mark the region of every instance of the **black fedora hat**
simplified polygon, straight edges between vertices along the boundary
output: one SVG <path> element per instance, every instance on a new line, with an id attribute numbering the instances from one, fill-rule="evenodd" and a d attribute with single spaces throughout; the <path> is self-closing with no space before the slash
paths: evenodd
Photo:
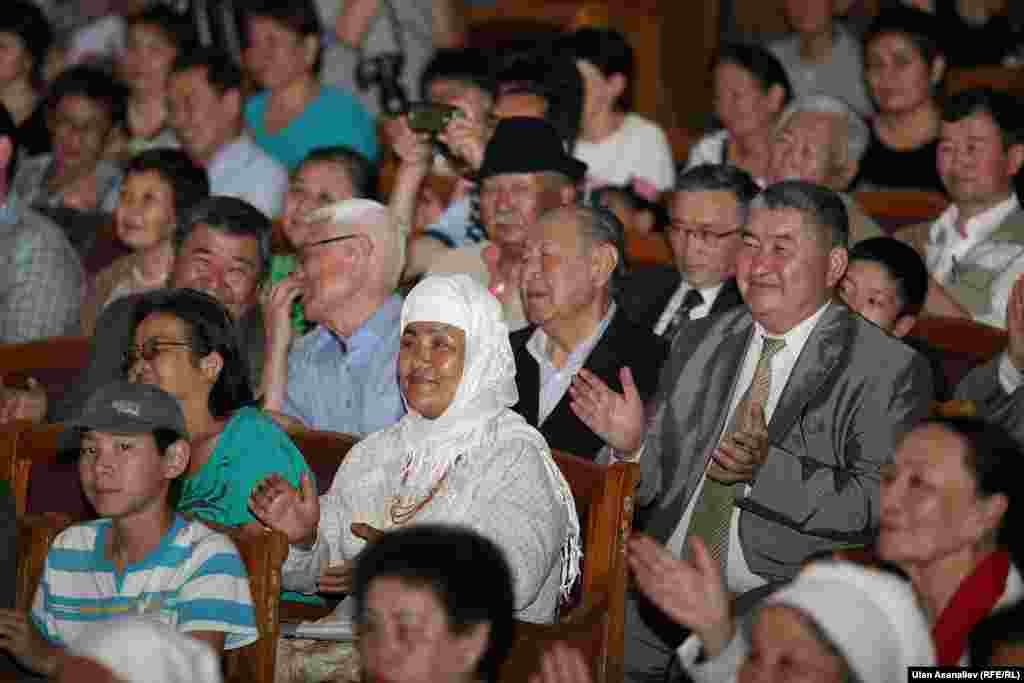
<path id="1" fill-rule="evenodd" d="M 554 128 L 544 119 L 525 117 L 512 117 L 500 120 L 490 141 L 487 146 L 478 176 L 480 180 L 497 174 L 554 172 L 562 174 L 578 183 L 586 174 L 587 165 L 566 153 L 562 140 Z"/>

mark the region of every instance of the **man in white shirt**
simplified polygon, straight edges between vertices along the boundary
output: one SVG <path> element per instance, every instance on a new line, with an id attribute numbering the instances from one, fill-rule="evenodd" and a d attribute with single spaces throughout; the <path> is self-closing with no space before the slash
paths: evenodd
<path id="1" fill-rule="evenodd" d="M 215 49 L 205 48 L 192 53 L 179 56 L 173 67 L 169 83 L 170 120 L 182 147 L 195 163 L 206 168 L 210 182 L 211 194 L 235 197 L 247 201 L 270 218 L 276 217 L 280 211 L 288 181 L 287 170 L 258 147 L 244 131 L 242 115 L 242 73 L 227 54 Z"/>
<path id="2" fill-rule="evenodd" d="M 741 244 L 740 231 L 747 218 L 749 204 L 760 189 L 747 172 L 730 165 L 703 164 L 688 170 L 680 177 L 671 201 L 672 224 L 668 234 L 676 266 L 655 266 L 635 271 L 624 279 L 620 301 L 628 316 L 637 324 L 670 341 L 690 321 L 727 310 L 742 303 L 735 281 L 736 259 Z"/>
<path id="3" fill-rule="evenodd" d="M 645 508 L 643 530 L 678 555 L 699 537 L 714 554 L 731 593 L 741 594 L 770 582 L 792 578 L 809 555 L 846 545 L 869 543 L 877 530 L 880 468 L 891 461 L 895 441 L 929 412 L 932 393 L 931 371 L 923 357 L 832 299 L 847 264 L 847 216 L 840 199 L 828 188 L 789 180 L 766 188 L 752 203 L 737 264 L 737 283 L 746 305 L 696 322 L 675 342 L 664 367 L 650 422 L 628 377 L 623 377 L 624 394 L 616 394 L 584 372 L 574 388 L 573 410 L 615 450 L 614 457 L 639 458 L 642 473 L 636 499 Z M 667 617 L 636 593 L 627 599 L 626 681 L 650 680 L 664 673 L 683 637 Z"/>
<path id="4" fill-rule="evenodd" d="M 1021 109 L 1012 96 L 986 89 L 970 89 L 951 97 L 943 106 L 937 168 L 953 204 L 934 222 L 916 225 L 896 234 L 915 247 L 924 259 L 933 280 L 925 307 L 926 314 L 972 318 L 977 321 L 1005 328 L 1007 306 L 1013 284 L 1024 271 L 1024 212 L 1013 189 L 1013 178 L 1024 163 L 1024 127 L 1021 123 Z"/>

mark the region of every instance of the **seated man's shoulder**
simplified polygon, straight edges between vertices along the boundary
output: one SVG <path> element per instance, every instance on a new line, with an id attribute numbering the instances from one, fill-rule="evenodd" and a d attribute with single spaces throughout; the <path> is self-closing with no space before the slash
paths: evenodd
<path id="1" fill-rule="evenodd" d="M 57 534 L 51 545 L 51 550 L 70 551 L 86 551 L 91 552 L 95 547 L 98 538 L 110 525 L 110 521 L 106 519 L 97 519 L 72 525 Z"/>

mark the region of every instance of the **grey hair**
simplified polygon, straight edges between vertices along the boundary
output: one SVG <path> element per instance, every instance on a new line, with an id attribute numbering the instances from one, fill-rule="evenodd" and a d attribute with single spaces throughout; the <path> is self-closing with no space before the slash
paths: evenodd
<path id="1" fill-rule="evenodd" d="M 352 228 L 352 234 L 362 234 L 367 236 L 374 245 L 376 253 L 374 265 L 379 269 L 379 283 L 390 292 L 398 286 L 405 263 L 405 250 L 406 236 L 400 229 L 388 208 L 378 202 L 368 199 L 347 199 L 310 212 L 306 219 L 310 223 L 325 223 Z"/>
<path id="2" fill-rule="evenodd" d="M 610 276 L 608 285 L 610 294 L 613 298 L 617 294 L 621 280 L 625 275 L 625 247 L 624 226 L 614 213 L 606 207 L 590 203 L 578 203 L 568 209 L 572 211 L 580 234 L 588 248 L 601 244 L 609 244 L 614 248 L 617 256 L 616 265 Z"/>
<path id="3" fill-rule="evenodd" d="M 806 223 L 815 227 L 823 242 L 831 248 L 840 247 L 847 248 L 849 239 L 849 221 L 847 211 L 840 196 L 829 188 L 809 182 L 794 180 L 788 180 L 768 186 L 751 202 L 751 209 L 791 209 L 799 211 L 808 219 Z"/>
<path id="4" fill-rule="evenodd" d="M 867 124 L 859 114 L 842 99 L 830 95 L 820 94 L 812 94 L 797 98 L 786 107 L 780 116 L 776 124 L 775 130 L 780 132 L 791 118 L 798 113 L 816 113 L 833 114 L 843 117 L 846 123 L 846 160 L 858 163 L 862 160 L 870 141 L 870 130 Z"/>

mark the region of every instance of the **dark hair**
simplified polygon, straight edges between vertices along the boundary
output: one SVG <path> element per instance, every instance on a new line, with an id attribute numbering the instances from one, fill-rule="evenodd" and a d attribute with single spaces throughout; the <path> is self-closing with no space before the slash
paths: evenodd
<path id="1" fill-rule="evenodd" d="M 172 189 L 176 220 L 179 227 L 189 210 L 199 202 L 209 196 L 210 186 L 206 170 L 195 164 L 187 154 L 179 149 L 160 148 L 143 151 L 132 158 L 125 167 L 123 176 L 154 171 Z"/>
<path id="2" fill-rule="evenodd" d="M 248 0 L 245 7 L 246 17 L 243 28 L 242 37 L 246 48 L 250 43 L 250 21 L 255 18 L 271 19 L 302 38 L 315 37 L 318 45 L 316 57 L 312 73 L 319 74 L 322 61 L 322 49 L 320 41 L 321 25 L 318 12 L 311 0 Z"/>
<path id="3" fill-rule="evenodd" d="M 65 97 L 77 96 L 92 100 L 107 111 L 113 128 L 120 125 L 124 120 L 127 92 L 125 87 L 104 70 L 94 66 L 80 65 L 66 70 L 54 80 L 46 97 L 45 103 L 48 111 L 52 112 Z"/>
<path id="4" fill-rule="evenodd" d="M 172 429 L 164 427 L 153 429 L 152 435 L 157 448 L 161 455 L 165 454 L 168 448 L 184 437 L 176 431 Z"/>
<path id="5" fill-rule="evenodd" d="M 896 3 L 882 10 L 868 29 L 863 38 L 862 43 L 866 51 L 869 44 L 881 35 L 890 34 L 899 34 L 905 36 L 920 54 L 927 65 L 931 66 L 936 59 L 943 56 L 942 45 L 938 37 L 939 33 L 935 18 L 928 13 Z"/>
<path id="6" fill-rule="evenodd" d="M 955 123 L 978 113 L 988 114 L 999 129 L 1004 148 L 1019 144 L 1024 144 L 1024 125 L 1021 120 L 1022 111 L 1018 101 L 1011 95 L 988 88 L 973 88 L 956 93 L 945 100 L 942 105 L 941 120 L 947 123 Z"/>
<path id="7" fill-rule="evenodd" d="M 503 551 L 490 540 L 465 527 L 429 524 L 395 529 L 367 547 L 357 559 L 353 586 L 358 622 L 365 622 L 367 594 L 373 581 L 380 578 L 395 578 L 406 584 L 430 590 L 445 610 L 450 631 L 461 635 L 481 623 L 490 626 L 488 643 L 476 670 L 480 679 L 494 682 L 513 644 L 513 619 L 515 599 L 511 572 Z"/>
<path id="8" fill-rule="evenodd" d="M 992 613 L 978 624 L 970 633 L 968 638 L 969 644 L 970 662 L 975 666 L 989 666 L 998 646 L 1003 644 L 1020 646 L 1024 644 L 1024 601 L 1019 600 L 1015 603 Z"/>
<path id="9" fill-rule="evenodd" d="M 376 199 L 377 172 L 375 165 L 361 153 L 349 147 L 342 145 L 315 148 L 306 155 L 295 169 L 295 174 L 305 166 L 314 163 L 332 163 L 344 168 L 352 184 L 355 198 Z"/>
<path id="10" fill-rule="evenodd" d="M 172 73 L 177 73 L 198 67 L 204 68 L 206 81 L 222 95 L 232 90 L 241 91 L 243 80 L 242 71 L 228 53 L 216 48 L 205 47 L 188 52 L 179 53 L 172 67 Z"/>
<path id="11" fill-rule="evenodd" d="M 272 223 L 264 214 L 250 204 L 238 198 L 218 195 L 212 195 L 193 206 L 182 221 L 179 217 L 177 230 L 175 234 L 175 247 L 179 252 L 197 225 L 203 224 L 215 230 L 235 236 L 252 237 L 257 240 L 260 270 L 261 276 L 266 274 L 270 266 Z"/>
<path id="12" fill-rule="evenodd" d="M 928 288 L 928 271 L 922 258 L 912 247 L 894 238 L 882 236 L 868 239 L 856 243 L 849 252 L 849 262 L 864 261 L 878 264 L 897 285 L 899 300 L 901 304 L 899 315 L 918 315 L 923 308 Z"/>
<path id="13" fill-rule="evenodd" d="M 826 187 L 805 181 L 787 180 L 769 186 L 760 192 L 751 203 L 751 208 L 780 209 L 793 209 L 801 212 L 809 221 L 805 220 L 805 224 L 811 224 L 830 248 L 841 247 L 846 248 L 848 244 L 849 226 L 847 211 L 839 195 Z"/>
<path id="14" fill-rule="evenodd" d="M 47 53 L 53 41 L 53 31 L 45 15 L 36 3 L 28 0 L 6 0 L 4 11 L 0 13 L 0 33 L 8 33 L 19 37 L 26 51 L 31 54 L 33 63 L 30 77 L 36 86 L 43 83 L 43 74 Z"/>
<path id="15" fill-rule="evenodd" d="M 668 210 L 661 204 L 651 200 L 638 193 L 632 185 L 604 185 L 591 190 L 589 197 L 592 204 L 611 210 L 611 202 L 613 198 L 618 198 L 634 211 L 651 212 L 655 232 L 662 230 L 669 222 Z"/>
<path id="16" fill-rule="evenodd" d="M 1003 426 L 974 417 L 954 417 L 950 418 L 934 418 L 924 422 L 942 427 L 960 439 L 966 449 L 965 467 L 974 479 L 977 493 L 981 496 L 1005 495 L 1008 505 L 996 532 L 996 543 L 1014 554 L 1017 564 L 1023 558 L 1015 556 L 1021 552 L 1017 538 L 1024 525 L 1024 502 L 1021 497 L 1020 482 L 1024 476 L 1024 455 L 1020 444 Z"/>
<path id="17" fill-rule="evenodd" d="M 177 55 L 186 54 L 196 46 L 198 41 L 193 24 L 189 17 L 176 11 L 167 5 L 161 4 L 156 4 L 126 18 L 126 26 L 129 30 L 133 26 L 143 25 L 155 28 L 161 32 L 169 42 L 175 47 Z"/>
<path id="18" fill-rule="evenodd" d="M 509 55 L 497 72 L 498 94 L 530 94 L 543 98 L 547 104 L 544 118 L 553 126 L 571 151 L 579 135 L 583 109 L 584 85 L 581 76 L 569 54 L 563 51 L 557 51 L 547 44 L 543 44 L 537 48 Z"/>
<path id="19" fill-rule="evenodd" d="M 777 86 L 782 87 L 784 94 L 782 105 L 784 107 L 791 101 L 794 95 L 791 84 L 784 67 L 774 54 L 762 46 L 748 43 L 725 43 L 718 50 L 712 62 L 712 73 L 715 67 L 724 64 L 732 64 L 745 70 L 759 83 L 764 93 L 768 93 L 772 87 Z"/>
<path id="20" fill-rule="evenodd" d="M 577 30 L 566 39 L 566 46 L 576 59 L 585 60 L 598 69 L 606 79 L 620 73 L 626 80 L 626 88 L 615 104 L 622 110 L 628 110 L 632 103 L 634 64 L 633 50 L 623 34 L 613 29 L 588 27 Z"/>
<path id="21" fill-rule="evenodd" d="M 159 289 L 142 295 L 135 307 L 134 313 L 133 332 L 144 319 L 152 314 L 169 314 L 179 319 L 187 326 L 193 361 L 197 363 L 202 358 L 215 351 L 222 357 L 223 365 L 208 398 L 209 411 L 214 417 L 223 418 L 241 407 L 253 402 L 254 398 L 250 384 L 249 366 L 246 356 L 242 351 L 234 323 L 229 313 L 216 299 L 205 293 L 191 289 Z"/>
<path id="22" fill-rule="evenodd" d="M 496 90 L 496 85 L 492 73 L 490 52 L 477 48 L 444 48 L 436 50 L 424 69 L 419 82 L 421 96 L 424 100 L 428 99 L 430 85 L 436 80 L 451 80 L 467 83 L 493 96 Z"/>
<path id="23" fill-rule="evenodd" d="M 6 106 L 0 103 L 0 138 L 9 138 L 11 149 L 6 171 L 6 181 L 9 187 L 15 173 L 18 159 L 19 147 L 19 140 L 18 127 Z"/>
<path id="24" fill-rule="evenodd" d="M 741 225 L 745 224 L 749 213 L 750 203 L 760 191 L 759 186 L 746 171 L 730 164 L 700 164 L 689 169 L 678 177 L 675 188 L 675 193 L 698 192 L 712 192 L 723 191 L 731 193 L 738 203 Z"/>

